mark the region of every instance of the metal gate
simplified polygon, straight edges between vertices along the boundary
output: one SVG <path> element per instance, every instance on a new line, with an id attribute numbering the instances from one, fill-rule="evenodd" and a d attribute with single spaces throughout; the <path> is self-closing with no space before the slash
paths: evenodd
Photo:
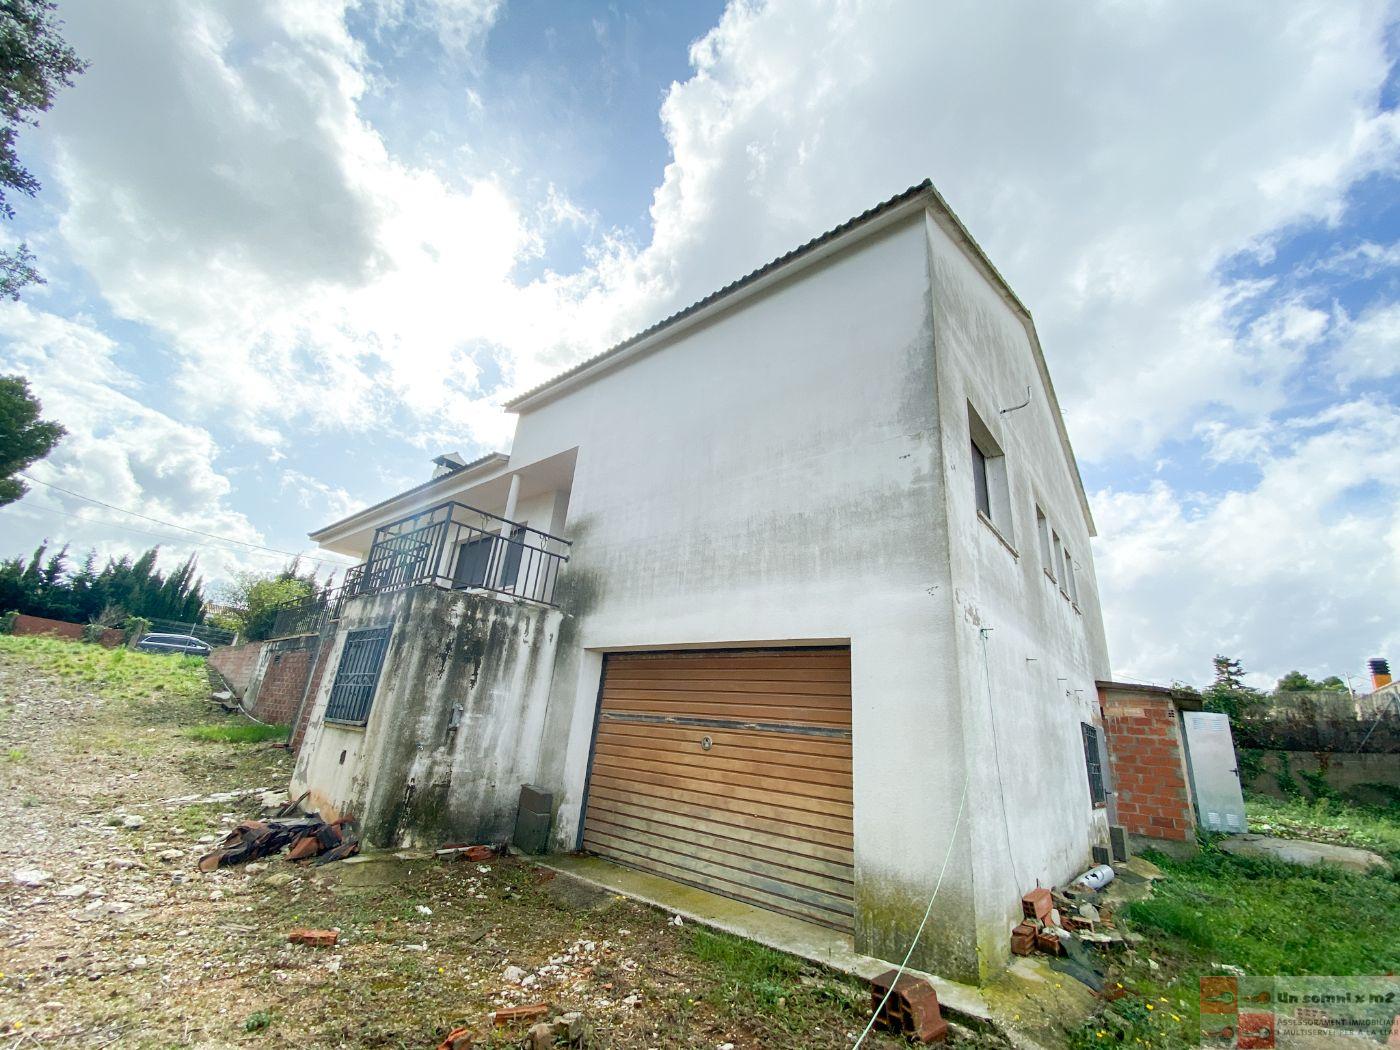
<path id="1" fill-rule="evenodd" d="M 1240 833 L 1247 831 L 1245 810 L 1228 716 L 1220 713 L 1187 711 L 1183 713 L 1188 763 L 1199 824 L 1207 830 Z"/>
<path id="2" fill-rule="evenodd" d="M 848 931 L 853 927 L 853 885 L 850 649 L 824 649 L 699 651 L 611 654 L 606 659 L 584 822 L 584 848 L 613 861 L 774 910 Z"/>

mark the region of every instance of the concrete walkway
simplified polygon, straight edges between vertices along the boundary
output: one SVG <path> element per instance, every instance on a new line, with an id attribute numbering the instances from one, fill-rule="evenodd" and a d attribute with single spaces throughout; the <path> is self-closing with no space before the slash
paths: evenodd
<path id="1" fill-rule="evenodd" d="M 1233 855 L 1269 858 L 1300 866 L 1311 866 L 1323 863 L 1334 864 L 1363 873 L 1387 865 L 1381 856 L 1368 850 L 1325 843 L 1287 839 L 1251 834 L 1228 836 L 1218 843 L 1218 848 Z"/>
<path id="2" fill-rule="evenodd" d="M 719 929 L 867 980 L 890 969 L 895 964 L 857 953 L 848 934 L 780 914 L 608 862 L 600 858 L 580 855 L 552 855 L 530 858 L 535 863 L 608 891 L 636 899 L 708 927 Z M 951 1017 L 977 1026 L 993 1023 L 987 1002 L 977 988 L 911 969 L 909 973 L 928 979 L 935 987 L 941 1004 Z"/>

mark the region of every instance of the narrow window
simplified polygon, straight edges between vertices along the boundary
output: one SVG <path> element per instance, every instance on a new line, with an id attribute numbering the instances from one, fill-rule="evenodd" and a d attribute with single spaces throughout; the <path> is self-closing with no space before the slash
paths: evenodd
<path id="1" fill-rule="evenodd" d="M 359 725 L 367 723 L 391 631 L 390 626 L 348 632 L 346 637 L 325 715 L 327 721 Z"/>
<path id="2" fill-rule="evenodd" d="M 974 439 L 971 444 L 971 453 L 973 469 L 974 485 L 977 509 L 990 520 L 992 516 L 992 511 L 987 471 L 987 461 L 985 455 Z"/>
<path id="3" fill-rule="evenodd" d="M 1099 732 L 1097 728 L 1087 723 L 1081 723 L 1084 753 L 1092 803 L 1095 808 L 1105 806 L 1106 794 L 1100 757 Z"/>
<path id="4" fill-rule="evenodd" d="M 1063 549 L 1061 541 L 1057 533 L 1052 530 L 1051 535 L 1052 552 L 1050 565 L 1055 566 L 1063 565 Z M 1052 579 L 1057 577 L 1053 569 L 1051 570 Z M 1063 581 L 1061 581 L 1061 590 L 1063 593 Z"/>
<path id="5" fill-rule="evenodd" d="M 1043 568 L 1053 581 L 1055 577 L 1055 564 L 1052 557 L 1052 551 L 1050 539 L 1050 532 L 1047 520 L 1038 504 L 1036 510 L 1037 531 Z"/>
<path id="6" fill-rule="evenodd" d="M 970 437 L 970 455 L 976 509 L 995 529 L 1009 545 L 1012 541 L 1011 515 L 1005 456 L 994 435 L 969 403 L 968 414 Z"/>
<path id="7" fill-rule="evenodd" d="M 1073 560 L 1069 549 L 1065 548 L 1063 552 L 1063 588 L 1068 598 L 1077 605 L 1078 601 L 1077 586 L 1073 569 Z"/>
<path id="8" fill-rule="evenodd" d="M 523 553 L 525 547 L 526 531 L 525 526 L 515 525 L 511 531 L 504 558 L 504 564 L 500 586 L 504 589 L 514 587 L 517 582 Z"/>

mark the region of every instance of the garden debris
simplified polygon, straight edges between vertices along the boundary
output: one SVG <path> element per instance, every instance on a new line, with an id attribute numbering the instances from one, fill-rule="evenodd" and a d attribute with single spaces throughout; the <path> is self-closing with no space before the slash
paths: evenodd
<path id="1" fill-rule="evenodd" d="M 338 942 L 338 931 L 300 928 L 290 931 L 287 938 L 289 943 L 300 944 L 315 947 L 332 947 Z"/>
<path id="2" fill-rule="evenodd" d="M 358 852 L 359 842 L 355 824 L 349 819 L 326 823 L 313 816 L 266 820 L 244 820 L 233 828 L 216 849 L 202 856 L 198 863 L 199 870 L 209 872 L 221 867 L 244 863 L 275 854 L 289 847 L 288 859 L 294 861 L 315 859 L 318 864 L 339 860 Z"/>
<path id="3" fill-rule="evenodd" d="M 536 1003 L 527 1005 L 504 1007 L 491 1012 L 488 1016 L 490 1021 L 497 1026 L 509 1025 L 520 1021 L 533 1020 L 547 1015 L 550 1011 L 550 1006 L 546 1003 Z"/>
<path id="4" fill-rule="evenodd" d="M 449 844 L 434 851 L 436 857 L 443 860 L 463 860 L 476 863 L 492 860 L 504 854 L 504 846 L 480 845 Z"/>
<path id="5" fill-rule="evenodd" d="M 949 1025 L 942 1018 L 936 991 L 927 980 L 893 969 L 871 980 L 872 1009 L 878 1027 L 896 1034 L 905 1034 L 925 1044 L 946 1040 Z"/>
<path id="6" fill-rule="evenodd" d="M 451 1030 L 439 1045 L 436 1050 L 473 1050 L 476 1042 L 471 1030 L 465 1027 L 461 1027 Z"/>

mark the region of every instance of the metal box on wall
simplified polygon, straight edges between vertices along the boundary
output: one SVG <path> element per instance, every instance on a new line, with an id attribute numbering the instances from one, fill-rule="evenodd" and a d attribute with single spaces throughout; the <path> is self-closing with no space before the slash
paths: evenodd
<path id="1" fill-rule="evenodd" d="M 1210 831 L 1240 834 L 1247 831 L 1246 815 L 1228 716 L 1222 713 L 1187 711 L 1182 714 L 1188 766 L 1199 826 Z"/>

